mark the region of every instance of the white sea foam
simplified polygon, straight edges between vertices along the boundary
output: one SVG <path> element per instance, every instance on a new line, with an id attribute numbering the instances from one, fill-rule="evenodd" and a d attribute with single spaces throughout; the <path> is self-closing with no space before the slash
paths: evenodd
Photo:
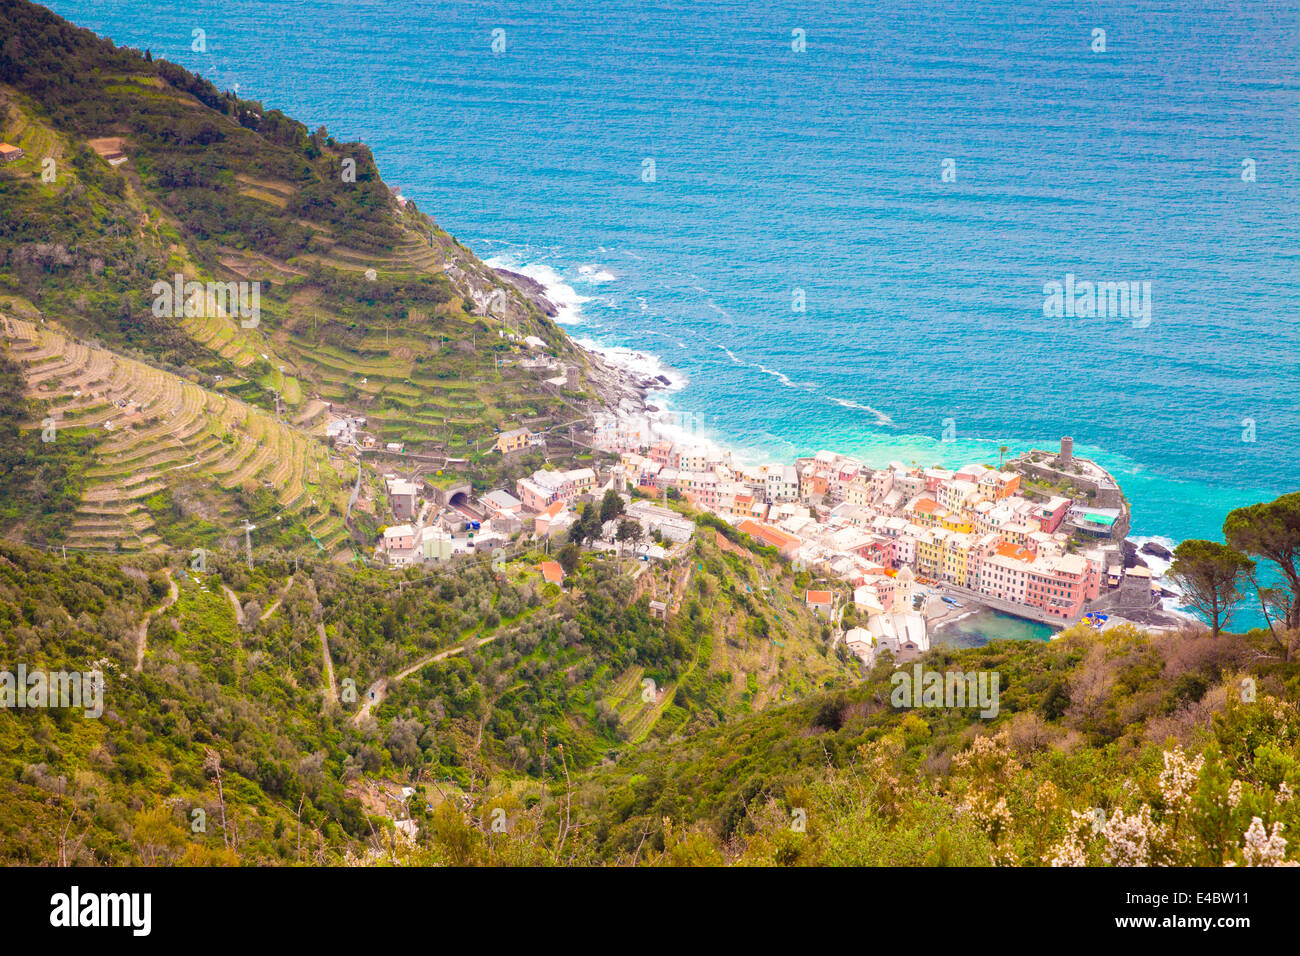
<path id="1" fill-rule="evenodd" d="M 582 323 L 581 307 L 584 303 L 591 301 L 591 297 L 581 295 L 570 285 L 551 267 L 543 263 L 517 265 L 505 257 L 495 257 L 484 261 L 486 265 L 495 268 L 501 268 L 520 273 L 540 283 L 544 288 L 544 296 L 556 306 L 557 313 L 555 320 L 558 325 L 573 325 Z"/>
<path id="2" fill-rule="evenodd" d="M 674 411 L 670 408 L 663 408 L 659 411 L 620 416 L 620 424 L 626 430 L 644 435 L 649 441 L 667 441 L 677 445 L 701 449 L 722 459 L 729 454 L 739 457 L 737 450 L 730 443 L 724 444 L 715 437 L 698 417 L 691 413 Z"/>
<path id="3" fill-rule="evenodd" d="M 617 278 L 613 273 L 601 266 L 597 265 L 581 265 L 578 269 L 581 280 L 591 283 L 603 283 L 613 281 Z"/>
<path id="4" fill-rule="evenodd" d="M 1176 593 L 1176 597 L 1162 597 L 1160 603 L 1164 610 L 1177 613 L 1189 614 L 1191 610 L 1189 606 L 1183 603 L 1181 590 L 1173 579 L 1165 576 L 1173 562 L 1141 551 L 1142 546 L 1149 542 L 1154 542 L 1172 551 L 1179 542 L 1165 536 L 1153 535 L 1151 536 L 1133 536 L 1128 539 L 1138 550 L 1140 557 L 1150 570 L 1154 578 L 1159 578 L 1159 585 L 1165 589 Z"/>
<path id="5" fill-rule="evenodd" d="M 1166 573 L 1171 565 L 1171 561 L 1147 553 L 1141 552 L 1142 546 L 1149 542 L 1153 542 L 1171 551 L 1177 546 L 1178 542 L 1168 537 L 1155 535 L 1151 536 L 1135 536 L 1128 538 L 1138 550 L 1141 558 L 1151 570 L 1153 577 L 1161 577 Z M 1161 583 L 1172 590 L 1176 590 L 1171 583 L 1166 581 Z"/>
<path id="6" fill-rule="evenodd" d="M 869 413 L 877 417 L 878 423 L 883 424 L 892 424 L 892 419 L 887 415 L 869 406 L 849 400 L 831 396 L 829 396 L 830 400 L 836 404 L 847 409 L 862 411 Z"/>
<path id="7" fill-rule="evenodd" d="M 716 346 L 727 355 L 735 364 L 754 369 L 775 378 L 787 387 L 811 393 L 820 391 L 821 386 L 815 383 L 797 383 L 784 373 L 760 363 L 749 362 L 742 359 L 724 345 Z M 863 411 L 874 416 L 878 425 L 890 425 L 894 423 L 888 415 L 870 406 L 833 396 L 827 395 L 828 400 L 847 409 Z"/>
<path id="8" fill-rule="evenodd" d="M 643 378 L 655 378 L 662 376 L 669 380 L 669 384 L 662 387 L 665 392 L 677 391 L 684 387 L 689 381 L 685 374 L 671 367 L 658 356 L 649 352 L 618 346 L 610 346 L 602 345 L 589 338 L 573 339 L 583 349 L 600 355 L 612 364 Z"/>

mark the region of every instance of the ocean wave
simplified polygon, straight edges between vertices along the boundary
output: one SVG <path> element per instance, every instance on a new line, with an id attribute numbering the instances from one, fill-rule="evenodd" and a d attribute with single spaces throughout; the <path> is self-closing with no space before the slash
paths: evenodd
<path id="1" fill-rule="evenodd" d="M 1160 604 L 1163 609 L 1171 612 L 1192 613 L 1194 609 L 1184 603 L 1182 590 L 1172 578 L 1166 574 L 1173 562 L 1141 551 L 1142 546 L 1150 541 L 1162 546 L 1171 551 L 1177 546 L 1178 542 L 1169 537 L 1157 535 L 1148 536 L 1132 536 L 1127 539 L 1138 549 L 1140 557 L 1150 570 L 1153 577 L 1159 580 L 1159 585 L 1164 589 L 1175 593 L 1175 597 L 1161 597 Z"/>
<path id="2" fill-rule="evenodd" d="M 685 374 L 667 364 L 662 358 L 650 352 L 619 346 L 609 346 L 600 344 L 589 338 L 573 339 L 583 349 L 600 355 L 612 364 L 642 377 L 653 378 L 663 377 L 670 383 L 662 388 L 666 392 L 678 391 L 690 381 Z"/>
<path id="3" fill-rule="evenodd" d="M 582 324 L 581 307 L 584 303 L 591 301 L 591 297 L 581 295 L 552 267 L 543 263 L 515 264 L 511 258 L 503 256 L 485 260 L 485 264 L 493 268 L 501 268 L 520 273 L 543 285 L 545 297 L 556 306 L 557 312 L 555 322 L 562 325 Z"/>
<path id="4" fill-rule="evenodd" d="M 602 283 L 614 281 L 617 277 L 607 269 L 598 265 L 582 265 L 577 268 L 582 281 L 593 283 Z"/>
<path id="5" fill-rule="evenodd" d="M 745 361 L 724 345 L 715 346 L 725 353 L 735 364 L 756 370 L 773 377 L 789 388 L 812 393 L 820 391 L 821 387 L 818 383 L 797 383 L 784 373 L 760 363 Z M 892 418 L 879 410 L 867 405 L 827 394 L 827 400 L 847 409 L 862 411 L 874 416 L 878 425 L 894 425 Z"/>
<path id="6" fill-rule="evenodd" d="M 1177 546 L 1178 542 L 1171 538 L 1158 535 L 1151 535 L 1147 536 L 1132 536 L 1127 539 L 1141 552 L 1141 547 L 1150 541 L 1171 551 Z M 1140 553 L 1141 558 L 1151 570 L 1154 577 L 1161 577 L 1165 575 L 1171 565 L 1171 561 L 1146 553 Z M 1169 581 L 1161 582 L 1171 590 L 1177 590 Z"/>
<path id="7" fill-rule="evenodd" d="M 870 406 L 866 405 L 846 399 L 839 398 L 834 396 L 828 396 L 829 400 L 838 405 L 847 409 L 856 410 L 866 412 L 876 417 L 878 424 L 885 425 L 890 425 L 894 424 L 892 418 L 886 414 Z"/>

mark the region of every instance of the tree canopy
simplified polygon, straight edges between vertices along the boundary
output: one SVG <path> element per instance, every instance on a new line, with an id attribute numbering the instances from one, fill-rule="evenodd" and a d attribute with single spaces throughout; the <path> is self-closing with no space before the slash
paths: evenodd
<path id="1" fill-rule="evenodd" d="M 1242 582 L 1254 569 L 1255 563 L 1239 551 L 1227 545 L 1207 540 L 1191 539 L 1181 543 L 1174 549 L 1174 559 L 1169 572 L 1184 594 L 1184 599 L 1204 617 L 1211 626 L 1212 635 L 1217 637 L 1242 595 L 1240 588 Z"/>
<path id="2" fill-rule="evenodd" d="M 1229 545 L 1246 554 L 1264 558 L 1276 564 L 1287 583 L 1291 598 L 1285 621 L 1287 630 L 1300 628 L 1300 496 L 1300 492 L 1291 492 L 1272 501 L 1235 509 L 1226 516 L 1223 528 L 1225 537 Z"/>

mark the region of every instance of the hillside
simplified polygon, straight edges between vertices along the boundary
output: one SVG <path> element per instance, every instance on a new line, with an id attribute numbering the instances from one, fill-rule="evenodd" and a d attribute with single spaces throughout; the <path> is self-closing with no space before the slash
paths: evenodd
<path id="1" fill-rule="evenodd" d="M 70 555 L 68 561 L 22 547 L 0 546 L 0 619 L 10 654 L 33 670 L 100 670 L 106 675 L 102 719 L 86 720 L 77 711 L 0 709 L 0 786 L 4 791 L 0 841 L 7 862 L 51 862 L 63 855 L 84 863 L 340 861 L 391 845 L 397 793 L 409 785 L 420 795 L 409 806 L 433 861 L 452 862 L 458 850 L 437 845 L 435 819 L 505 796 L 536 811 L 539 835 L 555 841 L 562 782 L 602 766 L 615 766 L 642 746 L 672 742 L 829 687 L 848 687 L 858 665 L 828 653 L 822 625 L 793 596 L 799 583 L 771 557 L 725 551 L 706 537 L 665 568 L 633 574 L 633 563 L 590 557 L 563 589 L 541 581 L 535 553 L 495 569 L 482 562 L 430 573 L 396 575 L 317 561 L 258 563 L 253 570 L 213 555 L 204 574 L 183 557 Z M 596 852 L 582 841 L 546 856 L 577 861 Z M 209 829 L 190 839 L 185 827 L 195 808 L 205 811 Z M 654 593 L 670 605 L 667 621 L 653 618 L 647 606 Z M 773 589 L 761 602 L 748 589 L 761 579 Z M 59 845 L 69 818 L 77 846 Z M 220 761 L 223 788 L 218 796 L 211 762 Z M 295 834 L 301 818 L 308 848 L 300 852 Z M 216 828 L 223 801 L 228 830 Z"/>
<path id="2" fill-rule="evenodd" d="M 414 205 L 389 191 L 364 144 L 339 142 L 256 103 L 244 101 L 170 63 L 112 45 L 30 3 L 4 0 L 0 11 L 0 139 L 23 149 L 23 157 L 0 167 L 0 305 L 6 350 L 27 377 L 28 399 L 56 400 L 74 430 L 83 411 L 65 393 L 107 375 L 100 399 L 162 403 L 187 424 L 192 415 L 222 421 L 205 436 L 185 432 L 178 441 L 197 456 L 183 479 L 208 486 L 200 496 L 162 468 L 182 455 L 180 444 L 161 455 L 154 434 L 97 445 L 75 521 L 48 524 L 39 540 L 79 547 L 100 546 L 105 522 L 123 516 L 130 528 L 118 547 L 179 546 L 218 525 L 229 528 L 248 517 L 259 524 L 312 507 L 296 546 L 309 550 L 342 542 L 337 473 L 355 474 L 355 464 L 325 460 L 323 417 L 328 405 L 366 417 L 379 445 L 403 442 L 407 451 L 475 463 L 485 456 L 497 430 L 570 421 L 611 397 L 609 369 L 573 346 L 545 313 L 545 302 L 494 273 Z M 229 295 L 161 300 L 159 289 L 176 285 L 176 281 L 231 284 Z M 33 438 L 42 415 L 19 423 L 33 456 L 51 451 Z M 246 499 L 270 481 L 276 500 L 254 509 Z M 232 446 L 227 456 L 207 455 L 201 442 L 216 438 Z M 544 382 L 569 367 L 577 375 L 564 387 Z M 42 328 L 38 347 L 25 335 Z"/>
<path id="3" fill-rule="evenodd" d="M 1300 823 L 1300 803 L 1291 798 L 1300 782 L 1300 670 L 1269 653 L 1266 636 L 1147 635 L 1127 625 L 1100 635 L 1080 626 L 1049 643 L 1007 642 L 955 653 L 939 649 L 925 656 L 923 670 L 999 673 L 1001 705 L 995 718 L 982 720 L 976 708 L 895 706 L 891 664 L 878 666 L 868 681 L 847 691 L 824 694 L 670 744 L 650 747 L 583 782 L 579 812 L 599 836 L 604 857 L 627 860 L 637 851 L 668 864 L 855 865 L 1211 865 L 1251 862 L 1242 845 L 1256 815 L 1290 835 Z"/>
<path id="4" fill-rule="evenodd" d="M 960 652 L 938 645 L 898 670 L 880 630 L 870 672 L 846 646 L 844 631 L 867 616 L 849 581 L 754 539 L 665 486 L 654 548 L 626 554 L 643 532 L 613 488 L 572 515 L 500 502 L 503 533 L 453 506 L 430 541 L 440 556 L 392 544 L 384 568 L 365 560 L 387 515 L 381 473 L 417 471 L 438 489 L 497 487 L 546 463 L 602 464 L 567 431 L 597 409 L 641 399 L 643 390 L 567 340 L 534 283 L 488 268 L 414 204 L 390 191 L 365 144 L 345 143 L 143 52 L 118 48 L 24 0 L 0 0 L 0 138 L 24 152 L 0 167 L 0 861 L 8 865 L 1017 865 L 1295 865 L 1300 812 L 1300 495 L 1234 510 L 1224 523 L 1225 541 L 1174 552 L 1171 580 L 1212 582 L 1213 628 L 1149 633 L 1130 623 L 1073 626 L 1050 641 L 999 642 Z M 1220 634 L 1220 604 L 1240 605 L 1250 553 L 1287 585 L 1256 590 L 1269 629 Z M 898 698 L 899 680 L 960 673 L 997 682 L 991 702 Z M 341 413 L 364 418 L 376 444 L 361 450 L 326 437 L 326 421 Z M 17 694 L 19 671 L 49 690 L 86 675 L 74 706 Z M 488 451 L 497 432 L 525 425 L 543 438 L 506 456 Z M 553 476 L 558 500 L 583 500 L 596 475 Z M 808 589 L 834 591 L 830 620 L 809 609 Z"/>
<path id="5" fill-rule="evenodd" d="M 73 548 L 148 550 L 161 545 L 165 536 L 174 548 L 188 543 L 191 535 L 173 526 L 187 524 L 195 542 L 228 536 L 238 525 L 238 515 L 226 505 L 232 499 L 242 506 L 242 514 L 274 511 L 278 539 L 293 542 L 291 527 L 336 546 L 345 533 L 340 515 L 347 502 L 342 462 L 302 431 L 276 420 L 274 415 L 226 394 L 206 390 L 191 381 L 27 322 L 8 320 L 4 328 L 11 366 L 22 373 L 28 392 L 37 398 L 54 445 L 62 432 L 86 441 L 94 459 L 81 476 L 80 500 L 62 542 Z"/>
<path id="6" fill-rule="evenodd" d="M 826 652 L 825 628 L 798 603 L 801 577 L 760 549 L 726 547 L 705 534 L 658 573 L 590 555 L 563 589 L 541 581 L 533 552 L 507 564 L 398 575 L 319 562 L 212 563 L 204 574 L 185 561 L 155 555 L 54 557 L 20 547 L 0 546 L 0 620 L 15 658 L 46 670 L 100 668 L 106 675 L 103 720 L 66 710 L 0 710 L 1 840 L 8 862 L 371 863 L 912 864 L 1246 863 L 1295 857 L 1283 844 L 1246 836 L 1255 817 L 1295 832 L 1300 782 L 1300 670 L 1274 653 L 1266 634 L 1149 636 L 1127 625 L 1099 635 L 1081 627 L 1052 642 L 1005 642 L 959 653 L 937 648 L 921 661 L 924 670 L 998 673 L 1000 705 L 990 720 L 970 708 L 894 707 L 888 662 L 863 679 L 856 663 Z M 666 622 L 648 612 L 654 595 L 670 607 Z M 408 818 L 417 827 L 413 842 L 395 835 Z M 195 810 L 202 810 L 208 829 L 191 833 Z"/>

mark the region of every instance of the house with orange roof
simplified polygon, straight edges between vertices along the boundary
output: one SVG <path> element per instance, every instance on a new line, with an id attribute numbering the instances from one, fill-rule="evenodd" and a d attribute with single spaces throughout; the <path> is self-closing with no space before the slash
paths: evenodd
<path id="1" fill-rule="evenodd" d="M 834 593 L 829 590 L 811 590 L 806 590 L 805 599 L 806 606 L 816 614 L 829 618 L 832 613 Z"/>
<path id="2" fill-rule="evenodd" d="M 1034 553 L 1021 545 L 1004 541 L 994 549 L 994 553 L 1001 556 L 1023 561 L 1032 561 L 1034 558 Z"/>
<path id="3" fill-rule="evenodd" d="M 743 532 L 752 536 L 768 546 L 775 547 L 783 557 L 792 557 L 797 552 L 802 543 L 800 539 L 769 525 L 760 524 L 755 521 L 746 519 L 738 524 L 737 528 Z"/>
<path id="4" fill-rule="evenodd" d="M 567 505 L 562 501 L 555 501 L 543 509 L 534 519 L 534 533 L 543 538 L 573 522 L 566 522 L 563 517 L 567 512 Z"/>
<path id="5" fill-rule="evenodd" d="M 826 495 L 829 489 L 829 480 L 826 474 L 816 471 L 810 467 L 800 476 L 800 497 L 805 500 L 814 499 L 819 499 Z"/>
<path id="6" fill-rule="evenodd" d="M 541 563 L 538 567 L 544 578 L 548 583 L 561 584 L 565 578 L 565 574 L 563 569 L 559 563 L 555 561 L 546 561 Z"/>
<path id="7" fill-rule="evenodd" d="M 1021 484 L 1021 477 L 1020 473 L 988 470 L 979 479 L 980 486 L 990 491 L 993 497 L 999 500 L 1007 498 L 1019 491 Z"/>
<path id="8" fill-rule="evenodd" d="M 935 499 L 927 497 L 918 497 L 908 504 L 905 510 L 907 516 L 911 522 L 922 527 L 934 527 L 948 512 Z"/>
<path id="9" fill-rule="evenodd" d="M 768 505 L 753 493 L 743 492 L 735 494 L 731 501 L 729 512 L 734 516 L 761 520 L 767 515 Z"/>

